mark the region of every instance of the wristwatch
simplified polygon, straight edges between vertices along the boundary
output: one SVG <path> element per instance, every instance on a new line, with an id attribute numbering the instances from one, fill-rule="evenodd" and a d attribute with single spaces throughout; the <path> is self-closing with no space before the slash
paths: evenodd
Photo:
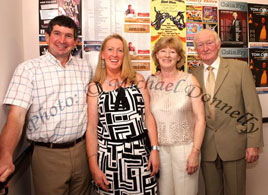
<path id="1" fill-rule="evenodd" d="M 159 151 L 160 150 L 160 146 L 156 145 L 152 145 L 154 146 L 151 146 L 151 150 L 155 150 Z"/>

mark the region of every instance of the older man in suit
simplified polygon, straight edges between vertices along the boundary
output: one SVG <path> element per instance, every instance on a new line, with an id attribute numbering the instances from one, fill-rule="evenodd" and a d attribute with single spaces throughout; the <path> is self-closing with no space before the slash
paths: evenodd
<path id="1" fill-rule="evenodd" d="M 195 35 L 194 42 L 196 50 L 203 64 L 192 72 L 197 78 L 203 90 L 202 97 L 205 103 L 206 109 L 206 130 L 202 148 L 202 160 L 201 165 L 203 173 L 206 190 L 206 195 L 245 195 L 246 175 L 246 162 L 251 163 L 256 161 L 259 156 L 259 148 L 263 146 L 262 117 L 260 103 L 256 93 L 255 86 L 251 71 L 246 63 L 241 61 L 230 59 L 224 59 L 218 56 L 221 43 L 220 39 L 216 32 L 208 29 L 204 29 Z"/>

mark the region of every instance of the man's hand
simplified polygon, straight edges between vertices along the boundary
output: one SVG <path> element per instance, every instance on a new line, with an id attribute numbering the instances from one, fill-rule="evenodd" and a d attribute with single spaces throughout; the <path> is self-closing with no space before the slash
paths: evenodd
<path id="1" fill-rule="evenodd" d="M 12 160 L 13 160 L 13 153 L 21 137 L 23 127 L 27 111 L 28 110 L 21 107 L 12 105 L 11 104 L 7 120 L 2 130 L 0 137 L 0 182 L 5 182 L 9 175 L 10 175 L 14 172 L 15 168 L 15 167 Z"/>
<path id="2" fill-rule="evenodd" d="M 248 163 L 252 163 L 258 160 L 259 156 L 259 148 L 255 147 L 257 148 L 247 148 L 246 151 L 246 160 Z"/>
<path id="3" fill-rule="evenodd" d="M 14 172 L 15 168 L 15 167 L 12 161 L 12 157 L 11 155 L 7 155 L 3 154 L 0 153 L 0 182 L 5 182 L 9 175 L 10 175 Z"/>

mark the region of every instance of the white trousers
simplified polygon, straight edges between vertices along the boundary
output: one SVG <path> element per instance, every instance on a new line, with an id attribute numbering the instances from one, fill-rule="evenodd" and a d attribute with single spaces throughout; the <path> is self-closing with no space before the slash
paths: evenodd
<path id="1" fill-rule="evenodd" d="M 200 168 L 193 174 L 189 175 L 186 170 L 186 165 L 188 157 L 192 149 L 192 143 L 188 144 L 171 146 L 161 146 L 159 155 L 160 157 L 160 177 L 158 181 L 159 191 L 159 195 L 196 195 L 198 191 L 198 186 L 199 172 Z"/>

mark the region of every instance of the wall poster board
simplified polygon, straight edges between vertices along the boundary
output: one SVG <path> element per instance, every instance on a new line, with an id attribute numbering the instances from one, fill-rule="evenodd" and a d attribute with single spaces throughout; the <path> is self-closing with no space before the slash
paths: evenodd
<path id="1" fill-rule="evenodd" d="M 268 5 L 260 4 L 252 4 L 244 2 L 232 2 L 225 0 L 186 0 L 184 1 L 172 0 L 167 1 L 159 0 L 87 0 L 82 2 L 82 0 L 39 0 L 39 32 L 40 54 L 46 51 L 47 47 L 44 33 L 48 23 L 53 17 L 63 14 L 70 16 L 76 22 L 79 27 L 79 44 L 72 54 L 81 56 L 87 60 L 94 66 L 97 64 L 97 60 L 101 44 L 104 38 L 113 33 L 120 33 L 127 41 L 133 64 L 136 70 L 143 74 L 145 78 L 155 71 L 155 67 L 152 62 L 151 53 L 153 47 L 156 41 L 162 36 L 170 35 L 179 37 L 183 41 L 187 59 L 183 69 L 190 72 L 201 63 L 194 49 L 193 38 L 195 34 L 204 28 L 209 28 L 218 32 L 222 41 L 222 47 L 220 53 L 221 57 L 239 59 L 248 62 L 254 77 L 257 91 L 260 95 L 268 92 L 266 68 L 268 63 L 267 53 L 268 55 Z"/>

